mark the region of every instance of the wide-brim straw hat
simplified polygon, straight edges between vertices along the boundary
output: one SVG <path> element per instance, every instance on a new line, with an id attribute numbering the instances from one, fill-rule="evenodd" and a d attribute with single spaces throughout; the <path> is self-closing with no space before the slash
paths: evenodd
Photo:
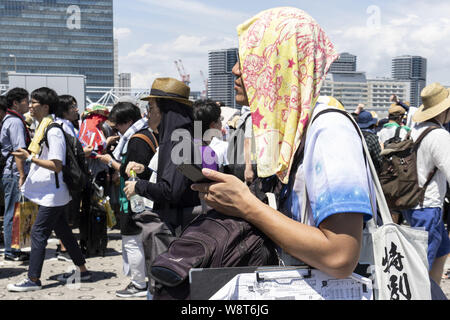
<path id="1" fill-rule="evenodd" d="M 423 105 L 417 110 L 413 116 L 413 121 L 418 122 L 423 122 L 431 119 L 437 116 L 450 107 L 450 90 L 445 88 L 440 83 L 434 83 L 424 88 L 421 94 Z"/>
<path id="2" fill-rule="evenodd" d="M 184 83 L 180 81 L 173 78 L 158 78 L 154 80 L 151 88 L 150 95 L 140 99 L 146 102 L 152 98 L 161 99 L 168 99 L 173 100 L 179 102 L 188 106 L 192 106 L 193 102 L 189 99 L 190 91 L 190 87 Z"/>

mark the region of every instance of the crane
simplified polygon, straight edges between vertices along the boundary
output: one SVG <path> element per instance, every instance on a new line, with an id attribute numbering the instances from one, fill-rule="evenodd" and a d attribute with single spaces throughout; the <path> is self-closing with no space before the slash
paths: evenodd
<path id="1" fill-rule="evenodd" d="M 190 75 L 186 73 L 181 59 L 177 60 L 179 61 L 175 61 L 175 64 L 179 73 L 181 77 L 181 79 L 188 87 L 190 84 Z"/>
<path id="2" fill-rule="evenodd" d="M 207 98 L 208 94 L 208 80 L 205 76 L 203 72 L 203 71 L 200 70 L 200 73 L 204 83 L 205 88 L 202 92 L 201 96 L 203 97 L 201 98 Z"/>

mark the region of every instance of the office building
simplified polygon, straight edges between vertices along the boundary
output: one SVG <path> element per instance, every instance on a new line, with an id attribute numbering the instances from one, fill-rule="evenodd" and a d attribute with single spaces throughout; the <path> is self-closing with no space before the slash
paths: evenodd
<path id="1" fill-rule="evenodd" d="M 422 102 L 420 96 L 421 92 L 426 85 L 427 71 L 427 61 L 424 57 L 416 56 L 405 55 L 392 58 L 392 78 L 396 80 L 410 81 L 410 102 L 411 106 L 416 107 L 420 106 Z"/>
<path id="2" fill-rule="evenodd" d="M 389 108 L 392 103 L 389 98 L 394 94 L 402 101 L 409 101 L 410 97 L 410 81 L 401 81 L 388 78 L 380 78 L 376 79 L 368 79 L 368 106 L 375 108 Z"/>
<path id="3" fill-rule="evenodd" d="M 366 76 L 364 72 L 336 72 L 328 74 L 321 90 L 321 95 L 332 96 L 341 101 L 347 110 L 355 110 L 359 103 L 367 104 L 369 100 L 367 80 Z"/>
<path id="4" fill-rule="evenodd" d="M 34 0 L 12 1 L 2 1 L 0 3 L 0 84 L 8 84 L 8 72 L 47 74 L 78 74 L 86 76 L 86 85 L 94 87 L 114 87 L 114 67 L 113 12 L 113 0 L 84 0 L 80 1 L 52 0 L 38 1 Z"/>
<path id="5" fill-rule="evenodd" d="M 114 87 L 119 87 L 119 63 L 118 65 L 119 49 L 118 40 L 116 39 L 114 39 Z"/>
<path id="6" fill-rule="evenodd" d="M 118 75 L 119 79 L 119 83 L 118 83 L 120 88 L 131 88 L 131 73 L 121 73 Z"/>
<path id="7" fill-rule="evenodd" d="M 208 79 L 208 98 L 222 102 L 228 107 L 239 108 L 242 106 L 237 105 L 235 101 L 235 96 L 234 83 L 236 78 L 232 73 L 232 69 L 237 61 L 238 48 L 233 48 L 229 49 L 210 51 L 208 55 L 209 72 Z"/>
<path id="8" fill-rule="evenodd" d="M 357 68 L 357 56 L 350 54 L 345 52 L 345 53 L 340 54 L 340 57 L 331 65 L 329 73 L 330 72 L 332 73 L 337 72 L 355 72 Z"/>
<path id="9" fill-rule="evenodd" d="M 321 95 L 332 96 L 336 98 L 342 102 L 347 111 L 354 111 L 360 103 L 364 104 L 367 110 L 385 111 L 391 106 L 390 98 L 393 94 L 397 95 L 403 102 L 410 98 L 410 81 L 401 81 L 388 78 L 372 79 L 367 79 L 365 72 L 342 72 L 340 73 L 332 73 L 328 74 L 321 91 Z"/>

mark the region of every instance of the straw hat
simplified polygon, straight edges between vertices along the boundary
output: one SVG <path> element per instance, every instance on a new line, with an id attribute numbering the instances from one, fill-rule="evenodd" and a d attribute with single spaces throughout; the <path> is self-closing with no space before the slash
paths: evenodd
<path id="1" fill-rule="evenodd" d="M 421 94 L 423 104 L 416 112 L 413 117 L 413 121 L 417 122 L 421 122 L 426 121 L 435 117 L 450 107 L 450 90 L 445 88 L 440 83 L 434 83 L 424 88 Z"/>
<path id="2" fill-rule="evenodd" d="M 146 101 L 150 100 L 151 98 L 168 99 L 174 100 L 181 103 L 189 106 L 193 106 L 193 102 L 189 100 L 190 88 L 184 83 L 178 80 L 171 78 L 157 78 L 153 83 L 150 93 L 150 95 L 140 99 Z"/>
<path id="3" fill-rule="evenodd" d="M 388 111 L 389 114 L 395 116 L 400 116 L 405 114 L 406 112 L 406 110 L 402 107 L 401 106 L 396 104 L 392 104 Z"/>

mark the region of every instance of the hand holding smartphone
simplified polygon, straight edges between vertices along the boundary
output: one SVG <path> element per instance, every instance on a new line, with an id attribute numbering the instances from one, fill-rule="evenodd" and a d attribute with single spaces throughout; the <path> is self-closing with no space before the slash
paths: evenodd
<path id="1" fill-rule="evenodd" d="M 178 164 L 177 168 L 183 175 L 195 183 L 211 183 L 214 182 L 210 180 L 203 175 L 202 170 L 201 168 L 194 164 L 191 164 L 183 163 L 179 165 Z"/>

